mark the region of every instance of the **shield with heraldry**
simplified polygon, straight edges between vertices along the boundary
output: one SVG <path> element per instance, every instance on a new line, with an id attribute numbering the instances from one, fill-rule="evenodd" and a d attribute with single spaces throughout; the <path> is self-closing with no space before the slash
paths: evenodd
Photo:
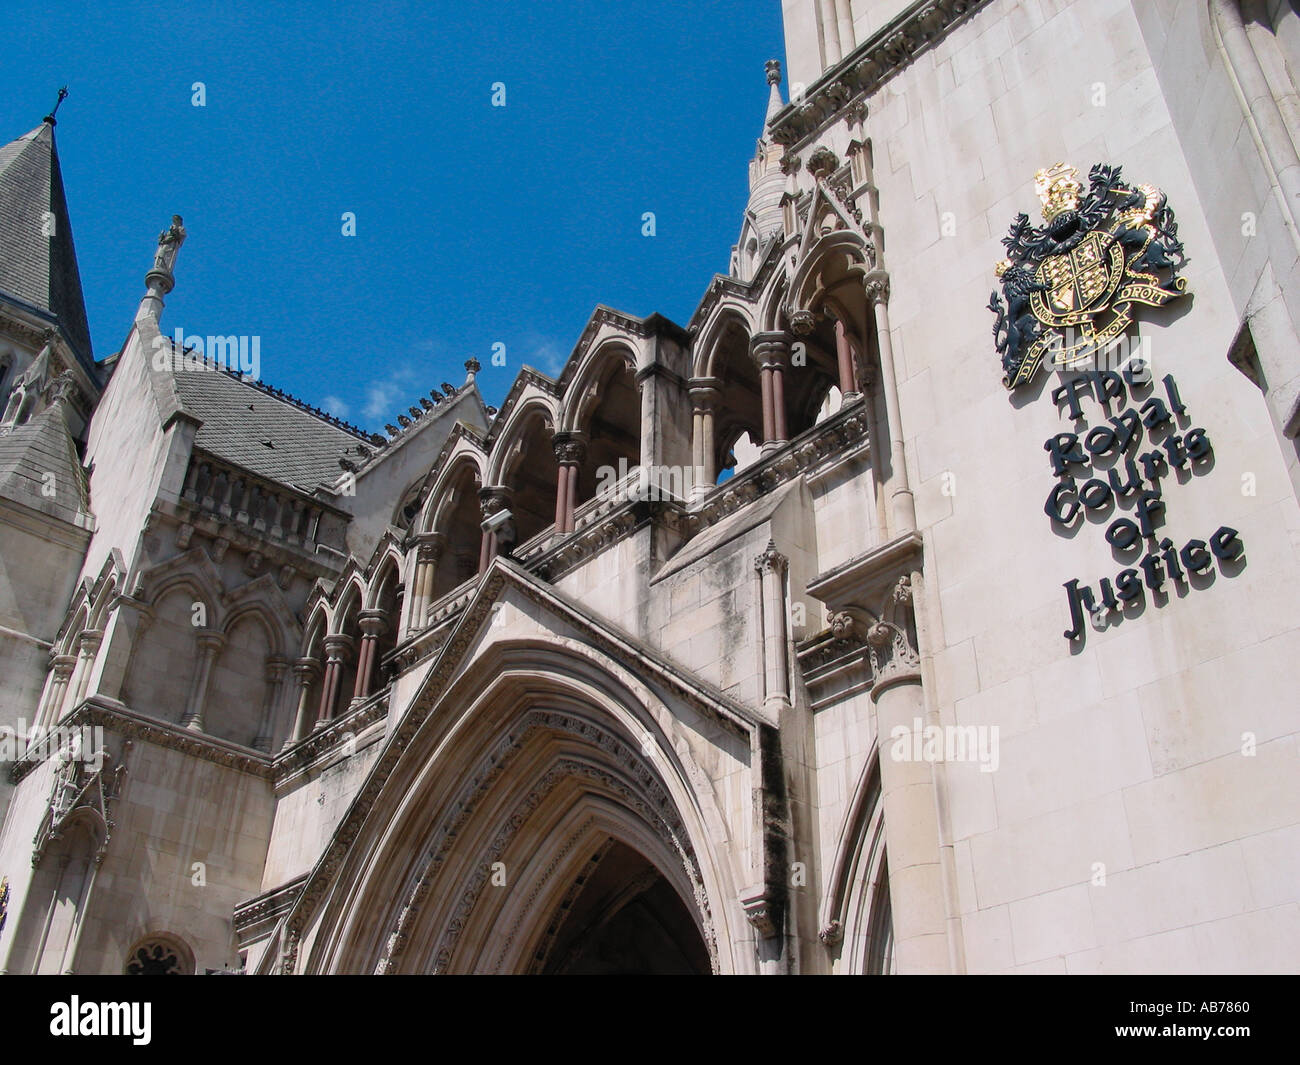
<path id="1" fill-rule="evenodd" d="M 1160 190 L 1149 184 L 1129 185 L 1121 179 L 1120 168 L 1101 164 L 1091 169 L 1086 190 L 1076 169 L 1061 163 L 1035 173 L 1035 188 L 1043 204 L 1044 226 L 1033 226 L 1022 212 L 1002 242 L 1009 255 L 995 267 L 1003 292 L 991 294 L 989 308 L 996 316 L 993 333 L 1008 389 L 1028 383 L 1045 361 L 1064 366 L 1080 363 L 1108 350 L 1131 326 L 1134 304 L 1159 307 L 1186 294 L 1187 282 L 1177 274 L 1186 262 L 1173 214 Z"/>
<path id="2" fill-rule="evenodd" d="M 1111 307 L 1112 298 L 1125 275 L 1124 249 L 1110 233 L 1093 231 L 1068 253 L 1046 257 L 1039 265 L 1034 277 L 1044 287 L 1031 293 L 1030 304 L 1036 318 L 1045 326 L 1061 329 L 1077 327 L 1078 340 L 1074 343 L 1063 342 L 1057 354 L 1059 360 L 1067 364 L 1074 354 L 1085 348 L 1089 351 L 1102 339 L 1117 336 L 1132 320 L 1125 307 Z M 1105 322 L 1095 320 L 1102 315 L 1106 316 Z"/>

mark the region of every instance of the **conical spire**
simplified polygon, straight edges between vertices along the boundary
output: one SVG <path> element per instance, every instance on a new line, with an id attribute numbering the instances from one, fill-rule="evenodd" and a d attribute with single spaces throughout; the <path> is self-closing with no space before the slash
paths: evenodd
<path id="1" fill-rule="evenodd" d="M 767 79 L 770 86 L 769 100 L 765 118 L 764 134 L 766 138 L 766 130 L 774 117 L 784 107 L 779 88 L 782 78 L 782 70 L 780 61 L 773 59 L 766 62 L 765 67 Z"/>
<path id="2" fill-rule="evenodd" d="M 768 60 L 765 66 L 769 92 L 763 131 L 757 143 L 755 155 L 749 165 L 749 195 L 740 237 L 733 254 L 731 273 L 745 281 L 753 276 L 763 243 L 771 233 L 782 227 L 781 203 L 786 178 L 779 167 L 784 149 L 768 136 L 768 126 L 774 116 L 784 105 L 780 95 L 781 65 L 778 60 Z"/>
<path id="3" fill-rule="evenodd" d="M 0 149 L 0 273 L 0 300 L 6 299 L 55 317 L 71 346 L 88 365 L 92 361 L 91 343 L 71 227 L 54 135 L 55 117 L 52 111 L 39 126 Z"/>

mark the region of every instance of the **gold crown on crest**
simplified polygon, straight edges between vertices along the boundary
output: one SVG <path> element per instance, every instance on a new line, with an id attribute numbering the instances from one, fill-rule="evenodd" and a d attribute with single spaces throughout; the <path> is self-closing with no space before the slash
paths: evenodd
<path id="1" fill-rule="evenodd" d="M 1038 170 L 1035 174 L 1035 190 L 1042 203 L 1042 214 L 1045 220 L 1049 222 L 1063 212 L 1077 209 L 1082 188 L 1077 168 L 1064 163 L 1057 163 L 1050 167 Z"/>

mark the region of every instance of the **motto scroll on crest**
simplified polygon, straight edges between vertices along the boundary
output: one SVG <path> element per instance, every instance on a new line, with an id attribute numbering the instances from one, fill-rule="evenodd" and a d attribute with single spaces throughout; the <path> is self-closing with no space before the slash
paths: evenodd
<path id="1" fill-rule="evenodd" d="M 1173 212 L 1159 188 L 1146 184 L 1131 186 L 1122 181 L 1120 167 L 1099 164 L 1089 171 L 1089 187 L 1085 193 L 1076 168 L 1060 163 L 1035 173 L 1035 190 L 1042 203 L 1043 227 L 1032 226 L 1026 213 L 1018 215 L 1003 242 L 1008 254 L 994 269 L 1004 291 L 992 294 L 989 307 L 997 317 L 992 333 L 1004 368 L 1004 384 L 1011 390 L 1031 380 L 1049 353 L 1057 366 L 1070 366 L 1103 352 L 1123 335 L 1133 319 L 1132 304 L 1159 307 L 1187 293 L 1186 279 L 1177 276 L 1186 261 Z"/>

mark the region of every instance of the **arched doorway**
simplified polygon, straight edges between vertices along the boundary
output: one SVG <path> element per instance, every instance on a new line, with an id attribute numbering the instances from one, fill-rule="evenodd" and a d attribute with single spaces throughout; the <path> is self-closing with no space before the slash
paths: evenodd
<path id="1" fill-rule="evenodd" d="M 708 950 L 687 907 L 667 878 L 649 861 L 632 848 L 610 837 L 584 868 L 548 926 L 542 948 L 532 970 L 547 975 L 709 975 L 710 969 Z"/>

